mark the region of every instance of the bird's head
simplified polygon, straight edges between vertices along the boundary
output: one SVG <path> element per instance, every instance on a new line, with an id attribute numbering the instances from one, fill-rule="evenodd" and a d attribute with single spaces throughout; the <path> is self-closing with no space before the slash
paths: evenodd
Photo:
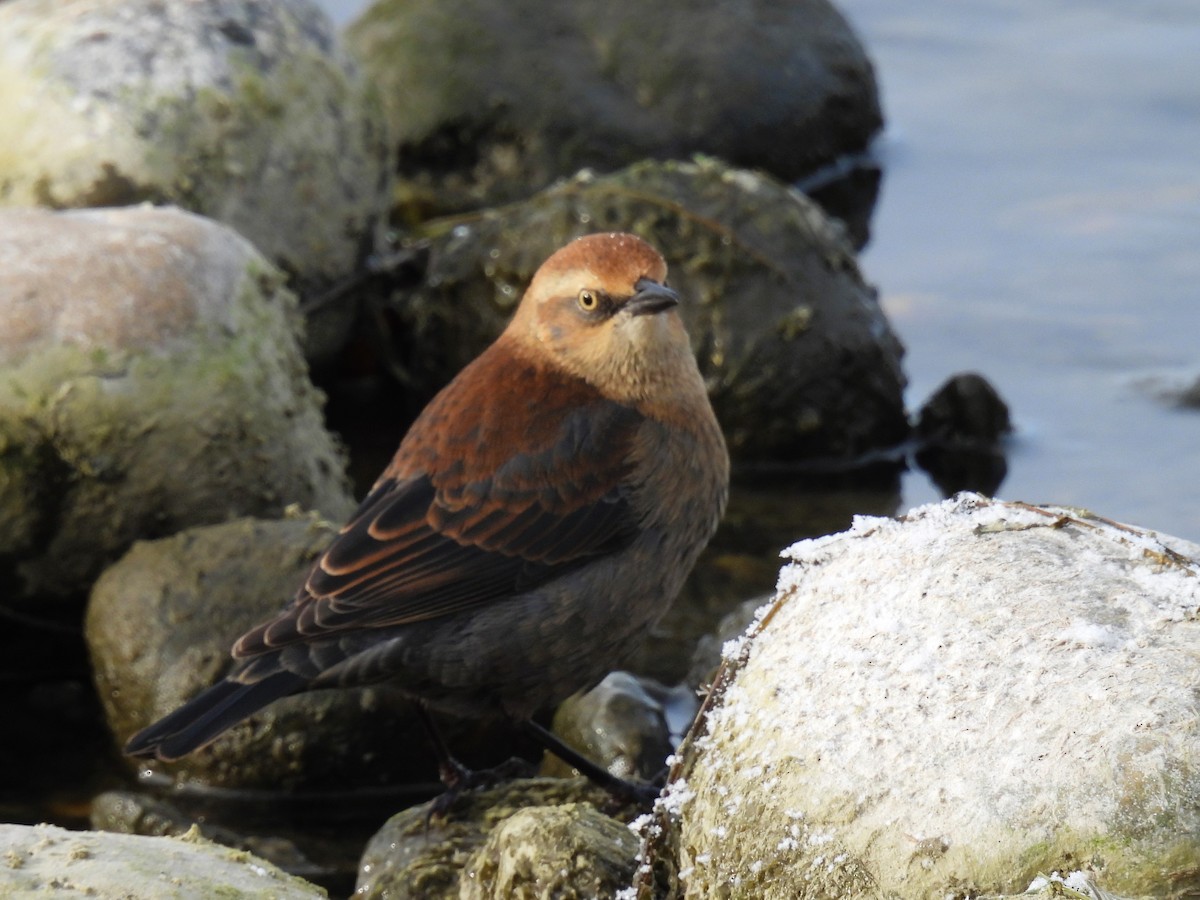
<path id="1" fill-rule="evenodd" d="M 658 398 L 664 391 L 675 392 L 681 379 L 691 383 L 699 379 L 688 338 L 677 310 L 679 296 L 665 284 L 667 266 L 661 255 L 647 243 L 630 234 L 606 233 L 579 237 L 552 255 L 537 271 L 508 329 L 509 335 L 537 354 L 548 354 L 553 363 L 591 383 L 612 399 L 633 404 Z"/>

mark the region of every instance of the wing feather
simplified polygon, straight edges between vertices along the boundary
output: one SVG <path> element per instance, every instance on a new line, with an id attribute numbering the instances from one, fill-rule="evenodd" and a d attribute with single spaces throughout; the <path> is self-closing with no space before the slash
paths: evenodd
<path id="1" fill-rule="evenodd" d="M 599 556 L 629 545 L 638 527 L 629 492 L 630 450 L 642 417 L 633 410 L 599 398 L 585 405 L 574 404 L 537 435 L 530 450 L 510 456 L 502 465 L 488 464 L 487 453 L 460 454 L 442 471 L 412 473 L 389 469 L 320 559 L 290 607 L 278 617 L 242 636 L 233 652 L 242 659 L 353 629 L 395 626 L 479 608 L 534 588 Z M 476 423 L 471 432 L 483 447 L 506 436 Z M 473 470 L 465 461 L 474 457 L 485 461 Z"/>

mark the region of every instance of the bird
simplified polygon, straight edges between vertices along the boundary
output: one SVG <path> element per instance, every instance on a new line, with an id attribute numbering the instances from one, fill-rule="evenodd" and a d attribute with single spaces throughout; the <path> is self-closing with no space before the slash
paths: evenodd
<path id="1" fill-rule="evenodd" d="M 501 335 L 434 397 L 411 425 L 393 458 L 279 615 L 247 631 L 233 645 L 228 676 L 128 739 L 123 750 L 132 757 L 176 761 L 273 701 L 301 691 L 387 683 L 416 701 L 431 729 L 429 710 L 470 717 L 506 717 L 525 726 L 553 752 L 570 757 L 572 752 L 532 719 L 534 714 L 599 681 L 667 610 L 722 517 L 728 494 L 729 455 L 679 312 L 680 295 L 666 283 L 667 264 L 657 250 L 632 233 L 598 233 L 571 240 L 540 265 Z M 464 770 L 449 754 L 433 730 L 447 787 L 462 782 Z M 566 759 L 599 781 L 605 775 L 586 759 Z"/>

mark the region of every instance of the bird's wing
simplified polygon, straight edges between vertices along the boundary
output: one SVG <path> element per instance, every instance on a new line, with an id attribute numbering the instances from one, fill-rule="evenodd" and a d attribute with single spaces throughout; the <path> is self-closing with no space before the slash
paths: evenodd
<path id="1" fill-rule="evenodd" d="M 533 588 L 592 559 L 629 545 L 638 529 L 629 494 L 630 448 L 643 417 L 633 409 L 596 397 L 585 403 L 574 402 L 552 415 L 483 416 L 464 428 L 439 430 L 423 458 L 420 432 L 410 435 L 397 458 L 315 566 L 293 603 L 282 615 L 242 636 L 233 650 L 236 657 L 247 657 L 352 629 L 400 625 L 478 608 Z M 398 461 L 424 458 L 442 461 L 417 473 Z M 525 451 L 504 453 L 496 448 L 510 447 L 519 432 Z"/>

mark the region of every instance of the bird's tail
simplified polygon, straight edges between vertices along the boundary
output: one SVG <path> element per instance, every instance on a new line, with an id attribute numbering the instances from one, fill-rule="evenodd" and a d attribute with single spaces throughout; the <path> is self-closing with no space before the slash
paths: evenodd
<path id="1" fill-rule="evenodd" d="M 307 683 L 307 679 L 288 671 L 279 671 L 253 684 L 226 680 L 207 689 L 173 712 L 129 738 L 123 749 L 130 756 L 172 761 L 210 742 L 231 727 L 278 698 L 294 693 Z"/>

